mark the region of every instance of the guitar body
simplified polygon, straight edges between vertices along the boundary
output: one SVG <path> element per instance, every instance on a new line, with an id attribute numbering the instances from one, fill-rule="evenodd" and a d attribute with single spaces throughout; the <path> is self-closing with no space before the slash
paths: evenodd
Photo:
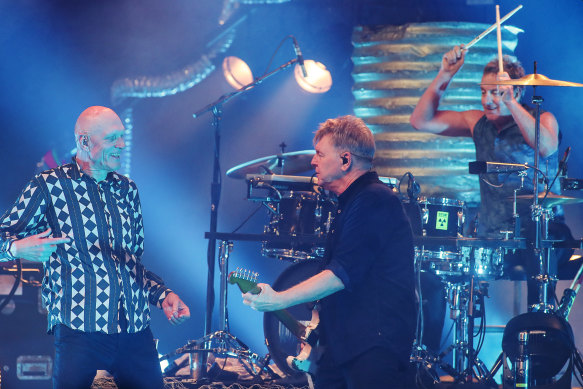
<path id="1" fill-rule="evenodd" d="M 288 356 L 286 359 L 287 365 L 294 370 L 307 373 L 314 375 L 317 370 L 317 363 L 319 360 L 323 351 L 321 346 L 319 346 L 317 338 L 311 343 L 304 339 L 300 339 L 300 345 L 301 351 L 296 357 Z M 316 332 L 319 324 L 319 313 L 315 308 L 312 312 L 312 318 L 307 327 L 308 331 L 308 339 L 310 339 L 310 334 Z"/>
<path id="2" fill-rule="evenodd" d="M 264 315 L 264 333 L 267 347 L 272 358 L 281 371 L 289 375 L 294 375 L 306 373 L 315 374 L 318 360 L 323 351 L 316 341 L 306 342 L 299 339 L 289 331 L 273 313 L 267 311 Z M 297 263 L 287 267 L 271 286 L 278 291 L 287 289 L 307 279 L 321 271 L 322 265 L 321 261 L 311 260 Z M 305 303 L 286 309 L 292 316 L 303 324 L 316 335 L 319 322 L 319 316 L 312 303 Z"/>

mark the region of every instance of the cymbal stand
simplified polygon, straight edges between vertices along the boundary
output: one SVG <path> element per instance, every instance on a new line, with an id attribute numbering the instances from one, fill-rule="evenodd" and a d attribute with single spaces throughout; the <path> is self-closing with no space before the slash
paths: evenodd
<path id="1" fill-rule="evenodd" d="M 513 194 L 514 198 L 513 199 L 513 214 L 514 230 L 513 239 L 520 238 L 521 223 L 517 208 L 517 193 L 524 188 L 524 180 L 527 175 L 527 170 L 522 171 L 518 172 L 518 176 L 520 177 L 521 181 L 520 187 L 514 189 Z"/>
<path id="2" fill-rule="evenodd" d="M 548 287 L 551 281 L 549 273 L 550 265 L 549 261 L 548 250 L 541 250 L 541 219 L 543 212 L 538 197 L 539 191 L 538 187 L 539 179 L 540 125 L 540 114 L 542 102 L 544 101 L 542 97 L 536 95 L 536 86 L 533 86 L 533 92 L 532 103 L 536 105 L 535 120 L 535 137 L 533 191 L 533 203 L 531 207 L 532 218 L 535 223 L 535 231 L 534 254 L 539 264 L 539 273 L 536 278 L 539 285 L 539 302 L 528 307 L 530 312 L 536 311 L 551 312 L 554 308 L 554 304 L 549 304 Z M 536 61 L 534 64 L 534 72 L 536 75 Z M 549 229 L 545 229 L 545 240 Z"/>

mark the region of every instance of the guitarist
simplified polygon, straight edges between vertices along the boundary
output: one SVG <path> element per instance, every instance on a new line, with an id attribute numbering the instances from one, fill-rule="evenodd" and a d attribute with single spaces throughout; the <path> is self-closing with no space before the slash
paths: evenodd
<path id="1" fill-rule="evenodd" d="M 375 147 L 373 134 L 362 120 L 353 116 L 345 116 L 323 122 L 314 136 L 316 154 L 312 161 L 320 185 L 338 196 L 339 207 L 326 242 L 324 266 L 320 273 L 284 291 L 276 292 L 267 284 L 258 284 L 262 290 L 260 294 L 243 293 L 243 302 L 258 311 L 272 311 L 311 301 L 321 300 L 320 342 L 324 347 L 315 378 L 315 387 L 320 389 L 361 388 L 396 388 L 413 387 L 406 380 L 406 373 L 413 340 L 416 320 L 414 293 L 414 254 L 411 227 L 399 200 L 386 185 L 379 180 L 376 172 L 371 170 Z"/>

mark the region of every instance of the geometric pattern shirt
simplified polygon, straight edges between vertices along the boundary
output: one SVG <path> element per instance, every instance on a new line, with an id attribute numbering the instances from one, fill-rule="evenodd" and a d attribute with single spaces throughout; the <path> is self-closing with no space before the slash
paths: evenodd
<path id="1" fill-rule="evenodd" d="M 149 327 L 150 317 L 149 303 L 160 307 L 163 300 L 170 291 L 159 277 L 145 269 L 140 260 L 144 249 L 144 235 L 141 208 L 137 187 L 132 180 L 111 171 L 105 180 L 98 182 L 80 169 L 75 160 L 71 163 L 37 174 L 24 189 L 12 208 L 5 213 L 0 221 L 0 261 L 8 259 L 5 252 L 11 240 L 19 239 L 42 232 L 51 227 L 53 237 L 69 237 L 72 242 L 58 245 L 57 249 L 43 265 L 42 300 L 48 311 L 48 329 L 50 333 L 56 324 L 62 324 L 75 330 L 112 334 L 121 332 L 119 316 L 122 311 L 127 321 L 127 331 L 133 333 Z"/>

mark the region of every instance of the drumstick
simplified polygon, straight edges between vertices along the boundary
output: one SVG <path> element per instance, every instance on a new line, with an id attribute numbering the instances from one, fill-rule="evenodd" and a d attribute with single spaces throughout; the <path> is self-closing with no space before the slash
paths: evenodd
<path id="1" fill-rule="evenodd" d="M 463 48 L 468 49 L 474 45 L 481 40 L 496 28 L 497 24 L 498 23 L 495 23 L 475 38 Z M 504 23 L 507 20 L 514 14 L 524 6 L 520 5 L 519 6 L 500 19 L 500 24 Z"/>
<path id="2" fill-rule="evenodd" d="M 502 49 L 502 42 L 501 35 L 500 18 L 499 5 L 496 5 L 496 16 L 497 36 L 498 58 L 499 74 L 503 73 L 503 68 Z"/>

